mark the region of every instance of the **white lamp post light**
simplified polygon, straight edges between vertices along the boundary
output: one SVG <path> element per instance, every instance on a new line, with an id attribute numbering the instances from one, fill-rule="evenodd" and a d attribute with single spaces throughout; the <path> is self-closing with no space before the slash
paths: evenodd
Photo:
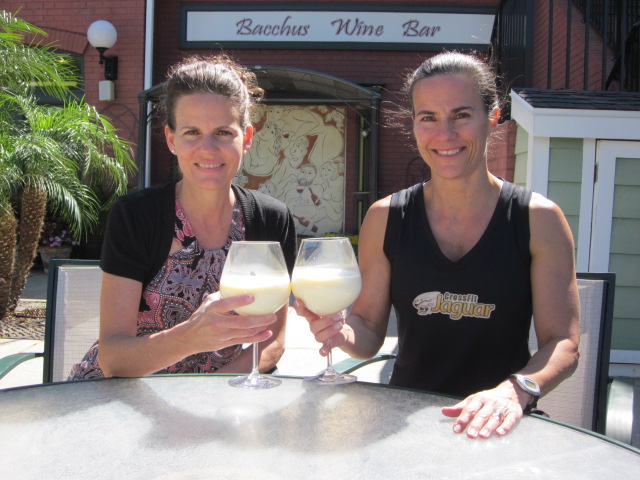
<path id="1" fill-rule="evenodd" d="M 105 51 L 112 47 L 115 43 L 117 38 L 117 32 L 115 28 L 110 22 L 103 20 L 99 20 L 92 23 L 87 30 L 87 37 L 90 44 L 99 51 L 100 64 L 104 64 L 104 78 L 107 80 L 117 80 L 118 56 L 113 56 L 108 57 L 104 56 Z"/>

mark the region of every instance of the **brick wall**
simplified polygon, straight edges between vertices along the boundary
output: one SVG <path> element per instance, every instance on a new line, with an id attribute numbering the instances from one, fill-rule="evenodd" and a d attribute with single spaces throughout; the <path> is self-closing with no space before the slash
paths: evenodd
<path id="1" fill-rule="evenodd" d="M 85 80 L 85 100 L 109 117 L 118 129 L 121 137 L 133 142 L 137 142 L 138 102 L 137 95 L 143 88 L 145 14 L 145 0 L 113 0 L 101 2 L 95 1 L 3 0 L 1 8 L 37 26 L 49 34 L 43 42 L 54 42 L 60 49 L 83 56 Z M 104 79 L 103 66 L 99 64 L 99 53 L 88 43 L 86 32 L 90 24 L 97 20 L 107 20 L 115 26 L 118 36 L 116 44 L 106 52 L 106 56 L 119 56 L 118 77 L 115 81 L 115 102 L 98 101 L 98 82 Z M 130 185 L 136 185 L 133 178 Z"/>
<path id="2" fill-rule="evenodd" d="M 84 56 L 86 100 L 112 119 L 122 137 L 136 143 L 139 108 L 137 96 L 144 88 L 145 0 L 114 0 L 103 2 L 66 0 L 46 1 L 3 0 L 2 8 L 11 12 L 21 11 L 17 15 L 49 32 L 48 40 L 58 42 L 61 48 Z M 227 52 L 246 65 L 277 65 L 313 70 L 358 83 L 374 83 L 383 85 L 379 154 L 379 183 L 378 196 L 384 196 L 408 185 L 421 176 L 425 170 L 419 159 L 411 137 L 389 126 L 390 113 L 401 101 L 399 95 L 405 75 L 433 53 L 427 49 L 420 51 L 278 50 L 274 49 L 254 50 L 236 49 Z M 182 50 L 178 48 L 179 20 L 179 0 L 156 0 L 153 81 L 154 85 L 163 82 L 168 67 L 188 54 L 211 53 L 211 50 Z M 98 82 L 103 79 L 103 68 L 98 63 L 98 54 L 86 39 L 86 30 L 92 22 L 101 19 L 110 21 L 118 30 L 118 39 L 114 47 L 107 51 L 107 55 L 118 55 L 119 68 L 115 102 L 99 102 L 98 97 Z M 152 168 L 152 183 L 163 181 L 170 177 L 171 159 L 164 143 L 162 132 L 158 130 L 153 133 Z M 442 5 L 497 6 L 499 0 L 485 1 L 462 0 L 446 1 L 405 0 L 398 3 L 408 6 Z M 493 153 L 490 160 L 492 172 L 510 179 L 508 159 L 493 160 Z M 285 1 L 279 3 L 322 5 L 341 4 L 343 0 L 318 1 L 311 0 Z M 387 0 L 355 0 L 351 3 L 390 4 Z M 257 0 L 236 2 L 238 4 L 265 3 Z M 504 155 L 504 149 L 495 148 L 496 155 Z M 215 3 L 210 1 L 191 1 L 190 3 Z M 348 182 L 348 188 L 353 189 L 352 182 Z"/>
<path id="3" fill-rule="evenodd" d="M 275 65 L 307 69 L 335 76 L 356 83 L 374 83 L 383 85 L 379 154 L 378 196 L 385 196 L 408 185 L 407 181 L 414 178 L 416 150 L 410 137 L 399 133 L 397 129 L 387 127 L 390 118 L 389 112 L 395 109 L 400 101 L 398 93 L 402 87 L 404 78 L 410 70 L 417 68 L 425 58 L 435 53 L 426 49 L 422 51 L 336 50 L 281 50 L 273 49 L 253 50 L 238 49 L 225 51 L 244 65 Z M 155 54 L 154 85 L 163 81 L 167 68 L 186 54 L 211 53 L 211 50 L 180 50 L 177 46 L 178 33 L 179 1 L 167 0 L 156 4 L 156 32 L 163 32 L 156 37 Z M 411 0 L 398 2 L 402 5 L 439 5 L 496 6 L 499 1 L 438 1 Z M 169 155 L 158 148 L 154 170 L 159 177 L 169 172 Z M 340 0 L 319 2 L 313 1 L 286 1 L 278 3 L 325 5 L 349 3 Z M 366 5 L 389 4 L 388 1 L 366 0 Z M 237 5 L 265 3 L 260 1 L 243 1 Z M 196 1 L 191 3 L 212 3 L 209 1 Z"/>

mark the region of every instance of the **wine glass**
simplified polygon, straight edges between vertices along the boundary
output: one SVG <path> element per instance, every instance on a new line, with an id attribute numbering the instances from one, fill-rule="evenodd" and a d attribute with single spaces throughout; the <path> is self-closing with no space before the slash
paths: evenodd
<path id="1" fill-rule="evenodd" d="M 254 302 L 248 305 L 236 308 L 235 312 L 241 315 L 266 315 L 275 313 L 288 302 L 290 294 L 290 279 L 280 244 L 272 241 L 237 241 L 232 243 L 228 253 L 220 279 L 220 294 L 224 298 L 250 293 L 254 296 Z M 229 384 L 235 387 L 257 389 L 271 388 L 281 384 L 281 380 L 261 375 L 258 369 L 259 358 L 258 351 L 258 343 L 253 343 L 253 365 L 252 372 L 246 376 L 240 376 L 230 380 Z"/>
<path id="2" fill-rule="evenodd" d="M 292 290 L 295 296 L 304 302 L 307 309 L 320 316 L 329 316 L 340 312 L 352 304 L 359 294 L 361 287 L 361 278 L 357 262 L 349 239 L 341 237 L 303 238 L 298 252 L 292 276 Z M 349 383 L 358 379 L 353 375 L 344 375 L 335 371 L 332 365 L 331 343 L 329 339 L 325 344 L 329 350 L 327 357 L 327 368 L 323 374 L 306 379 L 315 383 L 325 385 Z"/>

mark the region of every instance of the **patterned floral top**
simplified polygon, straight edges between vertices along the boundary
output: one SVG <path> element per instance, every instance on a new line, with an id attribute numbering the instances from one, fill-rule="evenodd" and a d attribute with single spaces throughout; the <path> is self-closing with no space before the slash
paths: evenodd
<path id="1" fill-rule="evenodd" d="M 169 255 L 162 267 L 145 289 L 142 296 L 138 315 L 137 336 L 149 335 L 172 327 L 187 320 L 209 294 L 219 291 L 219 281 L 228 251 L 232 242 L 243 240 L 245 233 L 243 214 L 238 201 L 234 206 L 231 229 L 226 244 L 220 249 L 206 250 L 201 247 L 186 217 L 184 209 L 178 198 L 176 198 L 175 238 L 180 242 L 183 248 Z M 235 359 L 241 353 L 242 345 L 235 345 L 216 351 L 193 354 L 174 364 L 155 373 L 200 373 L 213 372 Z M 98 362 L 98 342 L 96 342 L 80 362 L 73 367 L 68 380 L 76 380 L 104 378 Z"/>

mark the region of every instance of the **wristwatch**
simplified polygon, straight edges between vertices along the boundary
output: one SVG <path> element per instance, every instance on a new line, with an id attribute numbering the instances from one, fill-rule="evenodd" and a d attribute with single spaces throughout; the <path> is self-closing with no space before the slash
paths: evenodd
<path id="1" fill-rule="evenodd" d="M 523 413 L 527 414 L 531 413 L 532 410 L 537 407 L 537 402 L 541 394 L 541 390 L 537 382 L 529 377 L 519 374 L 512 374 L 508 377 L 515 379 L 519 387 L 524 391 L 532 395 L 533 399 L 524 409 Z"/>

